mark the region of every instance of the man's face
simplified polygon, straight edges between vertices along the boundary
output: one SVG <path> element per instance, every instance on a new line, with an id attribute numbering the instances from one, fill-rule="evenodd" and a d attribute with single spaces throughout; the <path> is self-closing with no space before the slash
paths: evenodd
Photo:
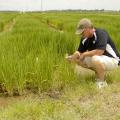
<path id="1" fill-rule="evenodd" d="M 83 38 L 87 38 L 85 37 L 89 38 L 91 35 L 91 28 L 84 28 L 83 32 L 81 34 Z"/>

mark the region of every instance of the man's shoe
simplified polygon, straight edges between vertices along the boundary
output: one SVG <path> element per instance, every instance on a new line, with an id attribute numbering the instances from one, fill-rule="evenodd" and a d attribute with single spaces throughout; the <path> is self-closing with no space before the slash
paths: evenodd
<path id="1" fill-rule="evenodd" d="M 100 88 L 98 89 L 104 88 L 108 86 L 106 81 L 98 81 L 96 83 L 98 88 Z"/>

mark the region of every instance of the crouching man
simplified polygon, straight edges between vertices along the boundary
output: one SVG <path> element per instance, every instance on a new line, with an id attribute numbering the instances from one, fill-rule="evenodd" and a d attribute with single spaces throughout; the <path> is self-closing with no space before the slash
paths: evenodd
<path id="1" fill-rule="evenodd" d="M 113 69 L 117 68 L 120 63 L 120 56 L 116 48 L 116 47 L 108 33 L 105 30 L 97 28 L 94 28 L 92 22 L 88 19 L 84 18 L 82 19 L 81 19 L 77 26 L 76 34 L 82 35 L 81 36 L 81 38 L 80 43 L 78 49 L 72 56 L 68 56 L 68 60 L 73 61 L 71 60 L 75 60 L 77 63 L 79 65 L 85 68 L 91 69 L 91 70 L 95 71 L 96 77 L 96 81 L 98 88 L 102 88 L 106 86 L 107 86 L 107 82 L 104 80 L 105 72 L 105 71 L 109 70 L 113 70 Z"/>

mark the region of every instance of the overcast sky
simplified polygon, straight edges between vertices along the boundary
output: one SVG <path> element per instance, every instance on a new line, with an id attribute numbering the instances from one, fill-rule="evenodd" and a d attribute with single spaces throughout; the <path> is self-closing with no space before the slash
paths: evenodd
<path id="1" fill-rule="evenodd" d="M 43 8 L 42 9 L 45 10 L 54 10 L 71 9 L 89 9 L 87 10 L 96 9 L 115 10 L 120 10 L 120 0 L 42 0 L 42 4 Z M 0 0 L 0 10 L 41 10 L 41 5 L 41 0 Z"/>

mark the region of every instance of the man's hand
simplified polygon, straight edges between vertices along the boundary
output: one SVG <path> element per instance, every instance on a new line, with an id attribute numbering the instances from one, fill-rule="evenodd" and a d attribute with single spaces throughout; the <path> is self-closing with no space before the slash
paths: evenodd
<path id="1" fill-rule="evenodd" d="M 73 60 L 77 60 L 80 59 L 80 53 L 81 52 L 77 51 L 72 55 L 73 59 Z"/>
<path id="2" fill-rule="evenodd" d="M 80 54 L 77 50 L 73 55 L 67 56 L 66 55 L 66 59 L 70 62 L 78 62 L 80 58 Z"/>

